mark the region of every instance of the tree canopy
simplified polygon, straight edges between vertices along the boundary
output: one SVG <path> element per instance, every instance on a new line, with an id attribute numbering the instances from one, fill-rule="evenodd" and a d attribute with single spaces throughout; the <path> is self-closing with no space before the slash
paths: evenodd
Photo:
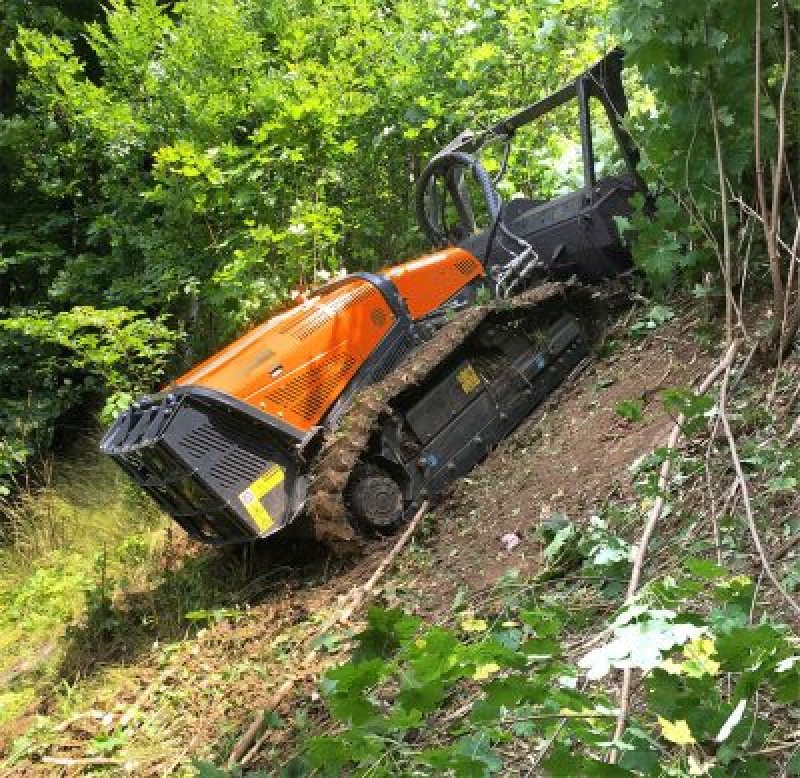
<path id="1" fill-rule="evenodd" d="M 561 0 L 542 2 L 371 0 L 183 0 L 113 0 L 108 7 L 84 0 L 33 6 L 17 0 L 4 5 L 0 70 L 0 376 L 2 381 L 0 473 L 10 474 L 50 440 L 56 419 L 90 394 L 109 397 L 108 414 L 186 362 L 201 356 L 287 300 L 295 285 L 314 283 L 338 271 L 380 267 L 426 248 L 413 222 L 411 202 L 415 175 L 430 154 L 465 126 L 478 127 L 553 90 L 620 41 L 628 51 L 635 116 L 630 127 L 643 149 L 643 169 L 660 194 L 657 220 L 636 220 L 642 264 L 656 283 L 715 266 L 723 245 L 715 139 L 719 139 L 724 176 L 733 191 L 753 192 L 753 13 L 745 0 L 713 3 Z M 509 191 L 553 192 L 554 170 L 569 157 L 569 116 L 560 114 L 516 143 Z M 775 157 L 781 85 L 786 68 L 782 8 L 796 32 L 797 7 L 764 8 L 762 67 L 764 159 Z M 797 78 L 789 83 L 787 137 L 798 137 Z"/>

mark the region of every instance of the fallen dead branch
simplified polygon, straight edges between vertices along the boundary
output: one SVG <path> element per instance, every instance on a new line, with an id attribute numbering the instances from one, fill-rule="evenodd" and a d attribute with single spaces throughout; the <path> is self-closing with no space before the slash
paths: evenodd
<path id="1" fill-rule="evenodd" d="M 652 507 L 637 547 L 625 600 L 625 604 L 631 603 L 635 597 L 639 587 L 649 544 L 656 526 L 663 512 L 666 502 L 665 496 L 671 472 L 671 459 L 666 457 L 661 467 L 658 483 L 659 494 Z M 629 712 L 632 675 L 632 669 L 626 668 L 623 672 L 622 685 L 618 696 L 619 708 L 614 736 L 614 742 L 620 738 L 625 728 Z M 734 341 L 729 347 L 724 357 L 706 377 L 696 389 L 695 394 L 703 394 L 723 375 L 727 375 L 738 351 L 738 341 Z M 682 413 L 673 424 L 666 447 L 668 453 L 676 448 L 685 424 L 685 418 Z M 616 748 L 612 748 L 609 758 L 610 763 L 615 763 L 618 755 Z"/>
<path id="2" fill-rule="evenodd" d="M 56 732 L 64 732 L 70 728 L 75 723 L 87 719 L 98 721 L 101 721 L 110 714 L 100 710 L 92 709 L 72 716 L 64 721 L 56 727 Z"/>
<path id="3" fill-rule="evenodd" d="M 315 662 L 320 652 L 320 647 L 309 649 L 299 665 L 299 669 L 283 682 L 269 699 L 264 707 L 253 719 L 251 723 L 237 742 L 229 755 L 228 767 L 232 768 L 238 764 L 245 765 L 253 760 L 268 736 L 269 732 L 263 733 L 265 717 L 283 702 L 298 682 L 315 674 L 319 669 L 319 665 Z M 356 586 L 351 590 L 347 606 L 323 623 L 311 640 L 307 639 L 304 644 L 312 643 L 336 624 L 348 622 L 361 607 L 376 585 L 409 541 L 427 511 L 428 504 L 425 500 L 405 530 L 365 584 Z"/>
<path id="4" fill-rule="evenodd" d="M 82 767 L 112 765 L 123 765 L 127 763 L 120 759 L 105 757 L 79 758 L 43 756 L 42 762 L 48 764 L 70 767 Z"/>

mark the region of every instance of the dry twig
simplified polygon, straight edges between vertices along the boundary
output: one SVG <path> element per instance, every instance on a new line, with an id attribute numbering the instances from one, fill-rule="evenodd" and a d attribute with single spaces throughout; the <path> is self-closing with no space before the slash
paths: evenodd
<path id="1" fill-rule="evenodd" d="M 320 652 L 320 647 L 310 649 L 300 664 L 300 669 L 285 680 L 269 699 L 263 709 L 256 715 L 247 729 L 236 743 L 229 756 L 228 763 L 229 768 L 239 764 L 245 765 L 252 761 L 269 735 L 268 731 L 262 735 L 266 715 L 277 708 L 286 698 L 299 680 L 311 676 L 319 669 L 316 665 L 312 667 Z M 321 636 L 337 623 L 344 623 L 350 620 L 363 604 L 383 575 L 409 541 L 426 512 L 428 504 L 426 500 L 421 506 L 400 537 L 366 583 L 351 590 L 349 604 L 342 610 L 326 621 L 315 633 L 315 638 Z"/>
<path id="2" fill-rule="evenodd" d="M 650 540 L 666 503 L 665 495 L 671 472 L 671 460 L 668 456 L 662 464 L 658 484 L 659 494 L 652 507 L 638 544 L 625 601 L 627 605 L 633 601 L 638 590 Z M 630 705 L 632 673 L 631 668 L 626 668 L 623 672 L 622 684 L 618 698 L 619 708 L 614 736 L 615 742 L 620 738 L 626 726 Z M 726 374 L 733 362 L 738 348 L 738 342 L 734 341 L 729 347 L 723 359 L 706 377 L 697 389 L 695 394 L 701 394 L 708 390 L 721 375 Z M 676 421 L 668 439 L 666 448 L 669 453 L 676 448 L 685 422 L 685 417 L 681 414 Z M 610 752 L 609 761 L 615 764 L 618 754 L 615 748 Z"/>
<path id="3" fill-rule="evenodd" d="M 81 758 L 59 757 L 43 756 L 42 762 L 48 764 L 70 767 L 83 767 L 107 765 L 122 765 L 126 763 L 123 760 L 114 758 L 104 757 Z"/>

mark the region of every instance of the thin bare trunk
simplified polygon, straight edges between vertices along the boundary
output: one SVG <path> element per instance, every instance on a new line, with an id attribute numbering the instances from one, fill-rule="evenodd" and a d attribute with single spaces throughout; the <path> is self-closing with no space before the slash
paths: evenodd
<path id="1" fill-rule="evenodd" d="M 732 283 L 730 227 L 728 217 L 727 186 L 719 129 L 718 113 L 713 92 L 709 84 L 709 97 L 713 132 L 714 136 L 720 195 L 720 203 L 723 231 L 723 252 L 721 264 L 725 290 L 726 338 L 726 344 L 730 345 L 733 340 L 733 316 L 734 304 Z"/>
<path id="2" fill-rule="evenodd" d="M 668 456 L 662 464 L 658 481 L 659 494 L 652 507 L 637 547 L 625 600 L 626 605 L 633 602 L 639 587 L 650 540 L 666 504 L 666 494 L 670 477 L 672 460 Z M 624 732 L 629 714 L 632 677 L 632 668 L 624 668 L 622 683 L 618 698 L 618 712 L 613 741 L 618 741 Z M 729 346 L 724 358 L 706 377 L 694 393 L 699 394 L 705 393 L 721 375 L 729 370 L 736 356 L 738 343 L 734 340 Z M 672 452 L 678 444 L 686 418 L 681 414 L 673 426 L 666 445 L 667 452 Z M 609 754 L 609 763 L 617 763 L 618 752 L 615 746 Z"/>
<path id="3" fill-rule="evenodd" d="M 768 206 L 763 163 L 761 152 L 761 87 L 762 65 L 761 57 L 762 51 L 762 15 L 761 0 L 756 0 L 755 60 L 754 111 L 754 137 L 755 167 L 758 201 L 770 265 L 770 272 L 773 290 L 773 303 L 775 319 L 779 324 L 783 321 L 784 289 L 779 252 L 776 245 L 776 225 L 773 219 L 774 214 Z"/>
<path id="4" fill-rule="evenodd" d="M 783 76 L 780 97 L 778 101 L 778 158 L 772 180 L 772 230 L 777 233 L 780 223 L 781 201 L 781 193 L 783 186 L 783 172 L 786 162 L 786 96 L 789 86 L 789 75 L 792 65 L 792 45 L 788 11 L 784 1 L 780 5 L 783 18 Z M 778 339 L 778 369 L 776 373 L 776 381 L 781 368 L 785 349 L 788 345 L 786 336 L 796 317 L 796 304 L 793 311 L 791 296 L 794 283 L 795 267 L 794 257 L 797 247 L 797 233 L 795 233 L 795 241 L 789 260 L 789 275 L 786 281 L 786 290 L 783 296 L 783 308 L 780 319 L 781 329 Z M 773 259 L 770 254 L 770 264 Z M 794 331 L 790 337 L 794 338 Z"/>
<path id="5" fill-rule="evenodd" d="M 790 24 L 788 12 L 785 1 L 781 3 L 783 22 L 784 52 L 784 69 L 779 98 L 777 125 L 778 133 L 778 141 L 777 158 L 773 176 L 772 205 L 771 209 L 773 230 L 777 231 L 780 223 L 780 208 L 786 158 L 786 99 L 789 83 L 792 56 Z"/>

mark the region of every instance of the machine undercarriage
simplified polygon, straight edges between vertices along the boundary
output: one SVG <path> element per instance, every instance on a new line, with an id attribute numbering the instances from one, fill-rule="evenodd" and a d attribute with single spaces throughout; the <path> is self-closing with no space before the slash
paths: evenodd
<path id="1" fill-rule="evenodd" d="M 386 379 L 360 395 L 316 458 L 308 504 L 317 537 L 340 551 L 357 549 L 365 535 L 390 531 L 402 523 L 424 499 L 437 499 L 454 480 L 466 474 L 509 434 L 589 356 L 588 327 L 599 321 L 602 302 L 600 296 L 577 284 L 550 283 L 511 300 L 473 307 L 452 321 Z"/>

